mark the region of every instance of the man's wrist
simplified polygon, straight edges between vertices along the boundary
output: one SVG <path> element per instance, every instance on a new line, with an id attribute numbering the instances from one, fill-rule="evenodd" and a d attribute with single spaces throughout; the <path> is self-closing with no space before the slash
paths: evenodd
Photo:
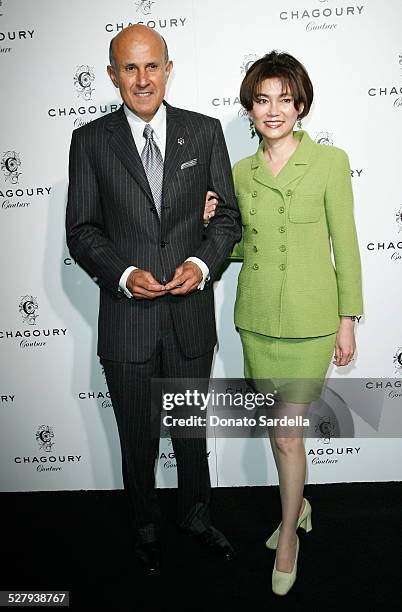
<path id="1" fill-rule="evenodd" d="M 128 278 L 133 270 L 139 269 L 137 267 L 133 266 L 129 266 L 123 273 L 120 279 L 119 284 L 119 290 L 125 294 L 127 298 L 133 298 L 132 294 L 129 290 L 126 285 Z"/>
<path id="2" fill-rule="evenodd" d="M 200 290 L 203 290 L 206 282 L 208 282 L 210 277 L 209 273 L 209 269 L 207 265 L 200 259 L 196 257 L 190 257 L 185 260 L 196 264 L 201 271 L 202 275 L 201 281 L 200 282 L 197 288 Z"/>

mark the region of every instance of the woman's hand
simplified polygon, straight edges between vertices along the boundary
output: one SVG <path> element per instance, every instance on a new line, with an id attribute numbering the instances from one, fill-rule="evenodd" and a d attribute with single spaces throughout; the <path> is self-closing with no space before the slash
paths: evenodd
<path id="1" fill-rule="evenodd" d="M 204 224 L 207 225 L 212 217 L 215 215 L 215 212 L 218 202 L 219 195 L 212 191 L 207 191 L 205 201 L 204 215 L 203 216 Z"/>
<path id="2" fill-rule="evenodd" d="M 347 317 L 341 317 L 340 325 L 336 336 L 335 353 L 335 358 L 333 363 L 338 366 L 343 366 L 347 365 L 352 361 L 356 348 L 354 328 L 356 323 L 351 319 Z"/>

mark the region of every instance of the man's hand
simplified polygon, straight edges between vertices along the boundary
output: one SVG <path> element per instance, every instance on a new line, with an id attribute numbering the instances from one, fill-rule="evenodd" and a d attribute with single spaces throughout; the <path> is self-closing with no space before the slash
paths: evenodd
<path id="1" fill-rule="evenodd" d="M 203 218 L 204 224 L 208 224 L 211 218 L 215 215 L 215 211 L 218 204 L 219 195 L 212 191 L 207 191 L 205 201 L 204 213 Z"/>
<path id="2" fill-rule="evenodd" d="M 173 278 L 165 287 L 165 289 L 174 295 L 185 295 L 197 289 L 203 277 L 201 269 L 193 262 L 184 262 L 183 264 L 177 267 Z"/>
<path id="3" fill-rule="evenodd" d="M 134 269 L 127 278 L 126 285 L 127 289 L 130 291 L 135 299 L 153 299 L 166 294 L 165 286 L 158 283 L 150 272 L 139 269 Z"/>

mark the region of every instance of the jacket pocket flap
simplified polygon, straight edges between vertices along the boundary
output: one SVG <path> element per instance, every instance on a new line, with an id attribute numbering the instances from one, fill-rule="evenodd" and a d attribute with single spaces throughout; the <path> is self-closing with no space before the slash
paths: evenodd
<path id="1" fill-rule="evenodd" d="M 324 201 L 321 194 L 293 194 L 289 210 L 289 220 L 294 223 L 307 223 L 318 222 L 323 212 Z"/>

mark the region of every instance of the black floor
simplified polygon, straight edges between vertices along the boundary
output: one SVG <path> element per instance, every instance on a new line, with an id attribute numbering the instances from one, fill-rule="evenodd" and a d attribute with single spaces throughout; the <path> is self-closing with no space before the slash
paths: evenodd
<path id="1" fill-rule="evenodd" d="M 402 610 L 402 483 L 355 483 L 330 485 L 307 485 L 304 491 L 313 508 L 313 531 L 306 535 L 301 529 L 298 577 L 293 589 L 284 597 L 275 596 L 271 590 L 271 576 L 275 553 L 264 547 L 265 539 L 277 525 L 280 513 L 278 487 L 219 488 L 213 490 L 213 523 L 224 532 L 238 551 L 238 558 L 231 563 L 223 563 L 203 551 L 188 537 L 178 532 L 174 526 L 175 490 L 159 490 L 161 504 L 167 518 L 163 546 L 163 577 L 146 579 L 140 576 L 133 554 L 124 495 L 123 491 L 97 491 L 26 493 L 1 493 L 0 500 L 2 515 L 2 531 L 0 589 L 70 590 L 70 610 L 108 610 L 115 612 L 222 611 L 242 610 L 253 611 L 282 610 L 320 612 L 348 610 Z"/>

